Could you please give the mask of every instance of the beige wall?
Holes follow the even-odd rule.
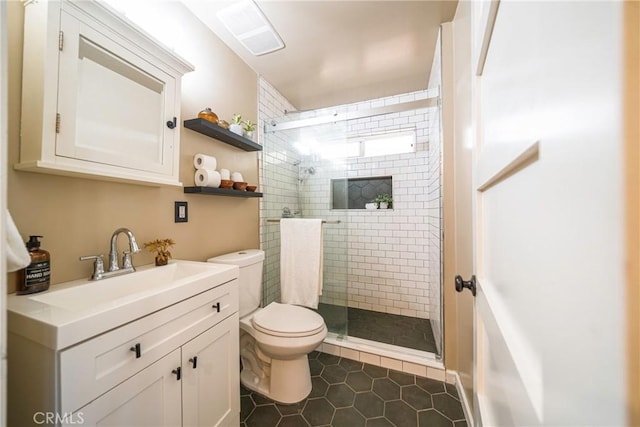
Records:
[[[9,82],[8,147],[8,207],[23,237],[32,234],[43,234],[42,247],[52,253],[52,284],[90,276],[91,263],[77,260],[80,255],[108,254],[110,234],[118,227],[129,227],[140,243],[156,238],[172,237],[177,243],[172,251],[174,258],[204,261],[208,257],[231,251],[259,246],[258,199],[250,199],[184,194],[182,188],[166,187],[150,187],[14,171],[12,165],[18,162],[19,150],[21,90],[23,7],[20,1],[8,1]],[[183,78],[182,119],[194,118],[203,107],[210,107],[222,117],[229,119],[236,112],[255,121],[257,117],[257,75],[234,54],[193,15],[178,2],[161,2],[156,6],[182,28],[176,50],[197,68]],[[219,167],[241,171],[249,184],[257,184],[257,154],[241,151],[186,129],[181,129],[181,150],[180,179],[186,186],[193,185],[192,155],[200,152],[217,156]],[[189,205],[189,223],[174,223],[174,201],[187,201]],[[146,251],[134,256],[134,266],[153,262],[153,256]],[[9,275],[8,292],[15,291],[15,275]],[[119,248],[124,249],[126,237],[120,237]]]

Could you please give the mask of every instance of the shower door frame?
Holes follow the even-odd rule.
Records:
[[[419,109],[434,107],[438,109],[440,128],[440,135],[443,131],[440,89],[437,96],[415,101],[400,103],[378,108],[340,113],[336,112],[329,114],[315,117],[286,121],[278,123],[273,120],[264,125],[265,145],[268,135],[288,130],[305,128],[325,124],[343,122],[350,120]],[[444,360],[445,347],[444,342],[445,325],[444,320],[444,299],[443,278],[444,274],[443,261],[443,232],[441,231],[440,238],[440,264],[439,291],[440,303],[439,318],[441,331],[439,352],[429,352],[391,345],[376,341],[367,340],[347,335],[335,334],[335,338],[330,334],[327,341],[343,347],[368,352],[379,350],[381,354],[392,354],[399,348],[403,348],[403,354],[409,361],[426,362],[433,362],[434,366],[441,367]],[[440,178],[439,217],[440,229],[443,230],[442,180],[443,176],[443,138],[440,138],[440,145],[439,172]],[[348,311],[348,296],[349,288],[348,281],[346,285],[347,298],[345,307]],[[265,225],[266,218],[262,218],[261,226]],[[298,185],[299,196],[302,191]],[[300,161],[295,165],[300,168]],[[266,168],[264,161],[262,168]],[[299,207],[302,211],[302,202]]]

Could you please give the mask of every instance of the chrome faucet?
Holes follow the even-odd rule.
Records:
[[[94,260],[94,270],[90,279],[95,281],[134,272],[135,269],[132,263],[132,254],[140,252],[141,250],[137,243],[136,239],[132,232],[126,228],[118,228],[112,235],[110,244],[109,263],[108,271],[104,271],[103,255],[84,256],[80,257],[80,261],[90,260]],[[125,233],[129,240],[130,251],[123,251],[123,256],[122,267],[118,266],[117,238],[121,233]]]
[[[120,228],[115,230],[111,238],[109,258],[109,272],[112,272],[120,270],[118,263],[117,238],[120,233],[125,233],[129,240],[130,251],[124,251],[123,260],[123,269],[130,269],[135,272],[135,269],[132,264],[131,257],[131,253],[137,253],[141,251],[133,234],[128,228]]]

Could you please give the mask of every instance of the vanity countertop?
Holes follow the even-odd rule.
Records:
[[[27,295],[9,294],[7,302],[8,332],[20,335],[54,350],[60,350],[132,321],[238,278],[239,270],[238,266],[190,261],[174,260],[165,266],[157,267],[153,264],[138,267],[136,272],[116,277],[95,281],[85,279],[68,282],[51,287],[48,291]]]

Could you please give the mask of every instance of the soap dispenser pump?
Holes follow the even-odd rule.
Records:
[[[40,248],[41,243],[38,239],[44,236],[31,235],[26,245],[31,259],[31,263],[27,267],[20,272],[17,293],[19,295],[29,294],[47,290],[50,285],[50,256],[49,252]]]

